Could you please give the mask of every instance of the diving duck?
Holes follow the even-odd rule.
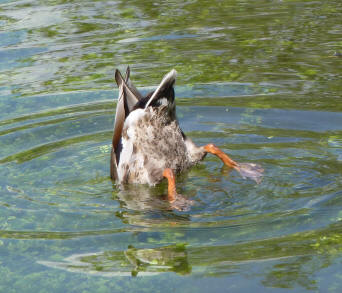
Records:
[[[168,180],[168,188],[167,199],[171,204],[183,198],[176,191],[175,175],[191,167],[203,159],[208,152],[219,157],[225,165],[236,170],[245,178],[249,177],[258,183],[261,179],[263,170],[259,165],[250,163],[237,163],[221,150],[213,144],[208,144],[204,146],[196,146],[191,139],[186,136],[180,127],[176,115],[175,97],[174,86],[177,73],[174,69],[165,75],[156,90],[144,96],[135,88],[130,79],[130,70],[128,66],[124,78],[119,70],[115,70],[115,79],[119,89],[119,93],[115,118],[111,152],[110,171],[111,178],[121,184],[131,183],[155,185],[165,178]]]

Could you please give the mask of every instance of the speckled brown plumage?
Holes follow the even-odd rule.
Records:
[[[175,173],[179,173],[192,166],[204,157],[206,153],[202,148],[196,146],[197,153],[193,154],[194,148],[194,144],[187,138],[183,136],[177,120],[170,117],[167,106],[162,106],[158,107],[149,107],[146,109],[138,109],[136,113],[132,112],[125,122],[123,130],[122,143],[123,148],[118,167],[119,177],[119,181],[123,183],[146,183],[153,185],[163,179],[163,172],[165,168],[171,168]]]

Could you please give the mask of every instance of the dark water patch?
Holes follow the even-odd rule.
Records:
[[[20,30],[22,31],[6,32],[2,32],[0,33],[1,43],[1,47],[13,46],[23,41],[27,35],[26,30]]]

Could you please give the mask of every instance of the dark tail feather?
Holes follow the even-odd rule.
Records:
[[[168,99],[170,98],[174,99],[174,93],[173,86],[175,82],[177,73],[175,69],[173,69],[167,74],[166,74],[158,87],[153,93],[147,102],[145,106],[145,108],[146,108],[158,100],[164,97]]]

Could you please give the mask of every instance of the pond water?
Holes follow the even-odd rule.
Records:
[[[0,0],[0,282],[0,292],[326,292],[342,292],[342,59],[338,53],[342,51],[342,1],[248,0],[130,1]],[[178,71],[176,90],[177,114],[184,132],[198,144],[215,143],[239,162],[254,162],[262,165],[265,170],[262,182],[257,184],[224,167],[218,159],[211,156],[187,173],[178,177],[177,191],[195,202],[189,211],[169,210],[157,204],[166,192],[165,182],[153,188],[133,186],[123,192],[109,177],[109,159],[117,92],[113,78],[115,67],[124,70],[127,64],[131,66],[133,81],[144,93],[154,88],[165,73],[174,68]]]

